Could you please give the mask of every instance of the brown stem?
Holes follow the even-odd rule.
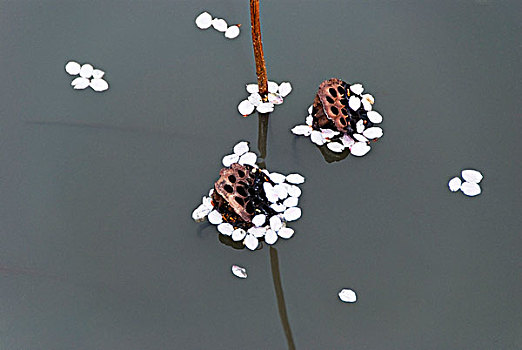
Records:
[[[260,26],[259,13],[259,0],[250,0],[251,25],[252,35],[252,39],[255,59],[257,80],[259,88],[259,92],[263,100],[263,101],[267,101],[268,88],[267,81],[267,76],[263,50],[262,45],[261,30]]]
[[[260,153],[260,157],[263,161],[258,165],[263,168],[267,168],[265,163],[267,152],[267,138],[268,130],[269,114],[264,114],[258,113],[258,149]]]

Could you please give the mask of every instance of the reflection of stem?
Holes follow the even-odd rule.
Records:
[[[260,153],[260,157],[264,160],[258,164],[263,168],[267,168],[266,167],[265,161],[267,153],[267,140],[268,132],[269,114],[263,114],[259,113],[258,124],[258,148]]]
[[[260,25],[259,14],[259,0],[250,0],[251,26],[252,34],[252,38],[254,53],[256,68],[256,72],[259,89],[259,92],[263,100],[263,101],[267,101],[268,88],[267,81],[267,75],[262,44]]]
[[[279,313],[282,325],[287,339],[288,347],[291,350],[295,350],[295,346],[292,335],[287,313],[286,308],[282,286],[279,268],[278,255],[277,250],[271,246],[269,250],[270,250],[270,258],[272,274],[276,295]]]

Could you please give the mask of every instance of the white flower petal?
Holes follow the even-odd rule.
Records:
[[[74,89],[84,89],[89,86],[90,80],[82,77],[76,77],[71,83]]]
[[[248,97],[248,101],[249,101],[256,107],[257,107],[263,102],[261,97],[259,93],[257,92],[253,92],[255,93],[250,93],[252,94]]]
[[[356,124],[356,129],[357,133],[362,133],[365,129],[364,120],[360,119],[362,120],[359,120]]]
[[[268,92],[275,93],[277,93],[279,88],[278,84],[272,81],[268,81]]]
[[[108,83],[103,79],[99,78],[95,78],[90,80],[90,86],[94,91],[101,92],[107,90],[109,87]]]
[[[251,234],[247,234],[244,241],[245,246],[250,250],[254,250],[258,247],[259,243],[258,238]]]
[[[238,112],[244,116],[250,115],[253,111],[254,111],[255,107],[249,100],[242,100],[238,106]]]
[[[302,213],[301,209],[297,207],[290,207],[292,208],[288,208],[283,214],[285,220],[288,221],[294,221],[300,218]]]
[[[349,289],[342,289],[338,294],[340,300],[344,302],[351,303],[352,303],[356,302],[357,298],[356,294],[353,290]]]
[[[269,113],[273,112],[274,108],[274,104],[269,102],[262,102],[264,103],[260,103],[257,107],[257,111],[260,113]]]
[[[284,239],[288,239],[292,237],[294,233],[294,230],[291,228],[287,227],[283,227],[277,232],[278,236]]]
[[[293,134],[300,135],[308,136],[311,134],[312,130],[312,129],[310,126],[306,125],[298,125],[291,129],[291,130]]]
[[[223,156],[222,162],[223,166],[228,167],[232,166],[230,165],[239,161],[239,156],[236,154],[231,154],[224,157]]]
[[[262,214],[258,214],[253,217],[252,222],[256,227],[260,227],[264,225],[266,221],[266,215]]]
[[[350,153],[355,156],[363,156],[369,152],[371,148],[366,142],[356,142],[350,149]]]
[[[232,237],[233,241],[239,241],[243,240],[246,235],[246,231],[243,229],[239,228],[235,230],[234,230],[232,234]]]
[[[321,132],[316,130],[313,130],[310,137],[312,142],[319,146],[322,146],[325,142]]]
[[[283,201],[283,205],[287,207],[294,207],[298,205],[298,197],[289,197]]]
[[[231,224],[227,223],[222,223],[217,226],[218,231],[222,234],[226,236],[231,236],[234,230],[234,228]]]
[[[372,105],[368,100],[363,98],[361,101],[362,104],[365,111],[371,111],[372,109]]]
[[[294,185],[289,185],[291,186],[287,187],[288,194],[292,197],[298,197],[300,196],[302,192],[300,188],[299,187]]]
[[[218,225],[222,223],[223,222],[222,215],[216,210],[214,210],[210,212],[208,216],[208,219],[211,224]]]
[[[247,152],[241,156],[239,160],[239,164],[243,165],[247,164],[256,167],[257,156],[255,153],[251,152]]]
[[[80,76],[84,78],[90,78],[92,75],[94,69],[92,65],[88,64],[85,64],[81,66],[80,72]]]
[[[212,200],[210,197],[206,197],[206,196],[202,198],[202,204],[205,208],[209,209],[209,211],[213,209]]]
[[[275,244],[278,238],[278,237],[277,233],[273,230],[272,229],[268,229],[264,238],[265,242],[270,245],[271,245]]]
[[[370,94],[365,94],[363,95],[362,96],[363,100],[365,100],[369,102],[370,104],[374,104],[374,97]]]
[[[475,196],[480,194],[481,193],[481,189],[479,185],[477,183],[467,182],[467,181],[461,184],[461,190],[465,195],[470,196]]]
[[[208,208],[206,205],[202,204],[196,208],[193,212],[192,215],[192,219],[197,222],[203,221],[206,216],[211,212],[212,208]]]
[[[274,186],[274,191],[277,195],[279,199],[285,199],[288,195],[288,191],[287,193],[286,187],[281,184],[278,184]]]
[[[208,196],[211,197],[212,196],[214,192],[214,188],[211,188],[209,191]]]
[[[240,35],[240,28],[236,25],[232,25],[234,26],[230,26],[225,32],[225,37],[229,39],[233,39]]]
[[[359,98],[359,97],[353,95],[351,96],[350,97],[348,103],[349,103],[349,107],[353,110],[356,111],[360,108],[361,102],[361,101]]]
[[[292,184],[301,184],[305,182],[305,178],[301,175],[297,173],[293,173],[286,176],[286,181]]]
[[[378,112],[374,111],[369,111],[367,114],[368,119],[372,122],[372,123],[377,124],[381,123],[383,119],[381,115]]]
[[[269,182],[265,182],[264,184],[263,182],[263,188],[265,192],[265,194],[268,200],[272,203],[273,203],[277,202],[279,198],[274,190],[274,188]]]
[[[240,156],[248,152],[249,151],[249,147],[248,142],[244,141],[243,141],[236,144],[233,149],[234,154]]]
[[[195,18],[195,23],[198,28],[203,29],[208,29],[212,24],[212,17],[208,12],[204,12],[197,16],[196,20]]]
[[[483,176],[479,171],[471,169],[465,169],[467,170],[462,170],[461,175],[464,180],[468,182],[475,183],[480,183],[483,178]]]
[[[78,75],[80,72],[81,67],[80,64],[74,61],[70,61],[66,64],[65,68],[66,72],[70,75]]]
[[[344,152],[342,151],[346,148],[340,143],[336,142],[331,142],[326,144],[327,148],[334,152],[339,153]]]
[[[246,87],[247,92],[251,94],[260,92],[259,91],[259,89],[258,84],[247,84]]]
[[[275,93],[268,93],[267,98],[268,96],[268,102],[269,102],[275,105],[279,105],[283,103],[283,99],[279,94]]]
[[[274,203],[269,206],[276,211],[276,212],[281,213],[285,211],[287,207],[285,205],[281,204]],[[292,196],[291,198],[293,198]]]
[[[274,216],[271,217],[269,221],[270,223],[270,228],[276,232],[280,230],[282,226],[282,222],[280,218],[279,217],[274,215]]]
[[[243,278],[241,279],[247,278],[247,272],[245,268],[236,265],[232,265],[231,270],[234,275],[239,278]]]
[[[277,184],[279,184],[285,181],[286,177],[285,175],[275,172],[273,172],[268,175],[268,176],[270,179],[272,181]]]
[[[359,84],[354,84],[350,86],[350,90],[354,93],[358,95],[361,95],[364,90],[363,86],[362,85],[358,83]]]
[[[371,127],[365,130],[364,129],[363,136],[364,136],[369,139],[374,139],[379,138],[383,136],[383,132],[381,128],[379,127]]]
[[[329,129],[320,129],[322,135],[324,139],[330,139],[339,134],[339,133],[340,132]]]
[[[220,32],[224,32],[227,30],[228,26],[227,22],[223,19],[218,18],[214,18],[211,22],[211,24],[214,28],[216,30]]]
[[[267,228],[265,227],[251,227],[247,232],[247,234],[251,234],[258,238],[264,237],[264,236],[266,233]]]
[[[460,178],[458,177],[454,177],[448,182],[448,186],[450,190],[450,191],[455,192],[459,190],[461,190],[460,189],[462,182]]]
[[[308,114],[311,115],[313,110],[313,104],[309,106],[308,110]]]
[[[278,92],[279,90],[279,95],[284,98],[285,97],[292,91],[292,87],[290,83],[288,82],[282,82],[279,86]]]
[[[306,116],[305,122],[308,126],[312,126],[313,122],[313,118],[312,116],[308,116],[307,118]]]
[[[105,72],[99,69],[94,69],[92,73],[92,77],[97,79],[101,79],[104,76]]]
[[[346,134],[341,138],[341,140],[342,144],[346,147],[350,148],[355,142],[353,138]]]
[[[353,134],[353,138],[358,141],[361,142],[368,142],[369,140],[367,138],[360,134]]]

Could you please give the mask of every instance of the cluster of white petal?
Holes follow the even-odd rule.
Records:
[[[249,250],[255,250],[262,238],[269,245],[275,244],[278,238],[288,239],[293,236],[294,230],[287,226],[287,222],[295,221],[301,217],[301,209],[297,206],[302,192],[298,185],[304,183],[305,179],[302,175],[295,173],[285,175],[275,172],[271,173],[265,169],[261,170],[271,181],[263,183],[263,188],[270,206],[277,214],[270,216],[263,214],[256,214],[252,220],[253,226],[247,230],[236,227],[224,221],[221,213],[213,207],[211,198],[214,189],[210,189],[208,197],[203,197],[202,202],[192,213],[192,218],[198,223],[206,218],[211,224],[216,225],[219,232],[224,235],[231,237],[233,241],[241,241]],[[257,155],[249,150],[248,142],[242,141],[235,145],[232,154],[223,157],[222,162],[225,167],[229,167],[235,163],[256,167]]]
[[[364,156],[371,150],[370,141],[375,140],[383,136],[383,131],[380,127],[374,126],[366,128],[362,119],[356,124],[356,133],[351,136],[347,134],[342,134],[338,130],[326,129],[316,129],[313,127],[312,104],[308,109],[308,116],[306,117],[304,125],[298,125],[291,129],[292,133],[303,136],[310,137],[311,141],[319,146],[325,145],[331,152],[340,153],[349,148],[351,154],[355,156]],[[374,102],[374,97],[369,94],[362,94],[365,88],[360,84],[354,84],[349,87],[352,93],[348,102],[350,107],[354,112],[362,108],[366,112],[369,120],[374,124],[380,124],[383,119],[380,113],[371,109]]]
[[[221,18],[213,18],[208,12],[204,12],[199,14],[195,20],[195,23],[197,27],[203,30],[210,28],[212,26],[216,31],[223,32],[225,37],[229,39],[233,39],[239,36],[240,32],[239,25],[235,25],[229,26],[225,20]]]
[[[87,63],[82,65],[74,61],[70,61],[65,65],[65,69],[68,74],[74,76],[79,75],[79,77],[75,78],[71,83],[74,89],[80,90],[85,88],[90,87],[95,91],[100,92],[107,90],[109,87],[108,83],[102,78],[104,76],[105,72],[99,69],[95,69],[92,65]]]
[[[238,108],[239,113],[245,117],[251,114],[256,110],[260,113],[272,113],[275,105],[279,105],[283,103],[283,99],[292,91],[292,85],[288,82],[282,82],[279,86],[276,82],[270,81],[268,83],[268,101],[264,102],[261,97],[257,84],[247,84],[246,89],[250,96],[239,103]]]
[[[460,190],[467,196],[478,196],[481,192],[481,188],[479,184],[483,178],[483,175],[479,171],[471,169],[466,169],[461,171],[461,174],[463,181],[458,177],[454,177],[448,182],[448,186],[451,192],[456,192]]]

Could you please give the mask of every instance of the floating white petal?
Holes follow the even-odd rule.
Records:
[[[99,79],[103,77],[105,73],[105,72],[99,69],[94,69],[92,74],[93,78]]]
[[[319,146],[322,146],[325,142],[321,132],[316,130],[313,130],[310,137],[312,142]]]
[[[255,236],[256,238],[260,238],[264,236],[266,232],[266,228],[264,227],[251,227],[247,232],[247,234],[251,234]]]
[[[262,103],[262,99],[259,93],[257,92],[253,92],[255,93],[250,93],[252,94],[248,97],[248,101],[249,101],[256,107],[257,107]]]
[[[243,229],[239,228],[235,230],[234,230],[232,234],[232,237],[233,241],[239,241],[243,240],[246,235],[246,231]]]
[[[480,194],[481,192],[481,188],[478,184],[470,182],[463,182],[461,186],[461,190],[465,195],[470,196],[475,196]]]
[[[362,133],[365,129],[364,120],[360,119],[362,120],[359,120],[356,124],[356,129],[357,133]]]
[[[455,192],[459,190],[461,186],[462,182],[460,178],[458,177],[454,177],[448,182],[448,186],[450,190],[450,191]]]
[[[247,248],[251,250],[255,250],[257,247],[259,243],[258,238],[251,234],[247,234],[245,238],[244,243]]]
[[[286,178],[286,176],[282,174],[274,172],[273,172],[268,175],[268,176],[270,179],[272,181],[277,184],[284,182]]]
[[[265,192],[265,194],[268,200],[272,203],[273,203],[277,202],[279,198],[277,194],[274,190],[274,188],[270,183],[266,182],[264,183],[263,184],[263,188]]]
[[[311,134],[312,130],[312,129],[310,126],[306,125],[298,125],[291,129],[291,130],[293,134],[300,135],[308,136]]]
[[[374,104],[374,97],[370,94],[366,94],[362,95],[362,98],[367,101],[371,104]]]
[[[282,228],[277,232],[278,236],[284,239],[288,239],[292,237],[294,233],[294,231],[293,229],[288,227],[283,227],[285,228]]]
[[[281,184],[278,184],[274,186],[274,191],[277,195],[279,199],[285,199],[288,195],[288,193],[286,187]]]
[[[92,75],[94,69],[92,65],[88,64],[85,64],[81,66],[80,72],[80,76],[84,78],[90,78]]]
[[[277,212],[280,213],[285,211],[287,207],[285,205],[281,204],[280,204],[275,203],[271,205],[269,206]]]
[[[364,110],[369,111],[373,110],[372,109],[372,105],[368,100],[363,98],[361,101],[363,106]]]
[[[268,102],[269,102],[275,105],[279,105],[283,103],[283,99],[279,94],[275,93],[268,93]]]
[[[210,197],[203,197],[202,200],[202,205],[206,207],[207,209],[212,210],[213,208],[212,201]]]
[[[373,139],[382,137],[383,136],[383,132],[381,128],[379,127],[371,127],[363,131],[363,136],[364,136],[369,139]]]
[[[89,86],[90,80],[82,77],[76,77],[71,83],[74,89],[84,89]]]
[[[297,173],[293,173],[286,176],[286,181],[292,184],[301,184],[305,182],[305,178],[301,175]]]
[[[218,231],[222,234],[227,236],[231,236],[234,230],[234,228],[231,224],[227,223],[222,223],[217,226]]]
[[[328,139],[330,139],[339,134],[339,133],[340,132],[329,129],[320,129],[322,134],[323,138]]]
[[[265,242],[270,245],[272,245],[277,242],[278,237],[277,233],[273,230],[272,229],[268,229],[264,238]]]
[[[302,192],[300,188],[298,186],[292,185],[288,187],[287,188],[288,194],[293,197],[298,197],[300,196]]]
[[[208,12],[204,12],[197,16],[197,17],[195,21],[196,26],[201,29],[208,29],[212,24],[212,17]]]
[[[296,197],[288,197],[288,198],[284,200],[283,205],[287,207],[293,207],[298,205],[298,198]]]
[[[300,218],[302,213],[300,208],[296,207],[290,207],[292,208],[288,208],[283,214],[286,221],[294,221]]]
[[[239,164],[243,165],[247,164],[255,167],[256,166],[257,156],[255,153],[251,152],[248,152],[244,154],[239,158]]]
[[[367,142],[356,142],[350,149],[350,153],[355,156],[363,156],[369,152],[371,148],[370,146],[365,143]]]
[[[279,88],[278,84],[272,81],[268,81],[268,92],[275,93],[277,93]]]
[[[243,100],[238,106],[238,112],[244,116],[251,114],[254,111],[255,107],[249,100]]]
[[[374,111],[369,111],[367,114],[368,118],[372,123],[377,124],[381,123],[383,119],[381,115],[378,112]]]
[[[341,141],[345,147],[351,147],[355,142],[353,138],[346,134],[341,138]]]
[[[252,222],[255,226],[260,227],[265,224],[266,220],[266,215],[262,214],[257,214],[259,215],[254,216],[252,220]]]
[[[331,142],[326,144],[327,148],[334,152],[339,153],[344,152],[342,151],[346,148],[341,143],[335,142]]]
[[[71,75],[78,75],[80,72],[81,67],[80,64],[74,61],[70,61],[66,64],[65,68],[66,72]]]
[[[243,278],[241,279],[247,278],[247,272],[245,268],[236,265],[232,265],[231,270],[234,275],[239,278]]]
[[[225,32],[225,37],[229,39],[233,39],[240,35],[240,29],[238,26],[234,25],[235,26],[230,26]]]
[[[95,78],[90,80],[90,87],[94,90],[98,92],[101,92],[107,90],[109,87],[108,83],[103,79],[99,78]]]
[[[269,102],[262,102],[264,103],[260,103],[257,107],[257,111],[260,113],[269,113],[273,112],[274,108],[274,104]]]
[[[483,178],[483,176],[479,171],[471,169],[465,169],[467,170],[462,170],[461,174],[463,179],[468,182],[475,183],[480,183],[480,182]]]
[[[246,87],[247,92],[251,94],[254,93],[258,93],[259,91],[259,89],[258,84],[247,84]]]
[[[354,84],[350,86],[350,90],[354,93],[358,95],[361,95],[364,90],[363,86],[360,84]]]
[[[228,26],[227,22],[223,19],[218,18],[214,18],[211,22],[211,24],[217,31],[224,32],[226,31]]]
[[[241,142],[240,142],[234,146],[233,150],[236,155],[240,156],[248,152],[249,151],[249,147],[248,142],[244,141],[243,141]]]
[[[284,82],[280,84],[279,87],[278,92],[279,90],[279,95],[284,98],[285,97],[292,91],[292,87],[290,83],[288,82]]]
[[[239,156],[236,154],[231,154],[224,157],[223,156],[222,162],[223,166],[228,167],[232,166],[230,165],[239,161]]]
[[[344,302],[351,303],[353,303],[357,301],[357,297],[355,292],[353,290],[349,289],[342,289],[338,294],[340,300]]]
[[[367,138],[360,134],[353,134],[354,139],[360,142],[368,142],[369,140]]]
[[[277,232],[278,231],[281,229],[282,225],[281,219],[277,216],[275,216],[275,215],[271,217],[269,221],[271,229]]]
[[[202,204],[199,206],[193,211],[192,216],[193,220],[197,222],[203,221],[205,217],[209,214],[212,209],[211,208],[209,209],[206,205]]]
[[[208,216],[208,219],[211,224],[218,225],[222,223],[223,222],[222,215],[216,210],[214,210],[210,212]]]
[[[356,96],[352,96],[354,95],[350,96],[348,103],[350,108],[355,111],[359,109],[361,104],[361,100]]]
[[[308,114],[311,115],[313,110],[313,104],[309,106],[308,110]]]
[[[309,117],[306,117],[305,121],[306,125],[311,126],[312,126],[313,122],[313,117],[311,116],[307,116]]]

